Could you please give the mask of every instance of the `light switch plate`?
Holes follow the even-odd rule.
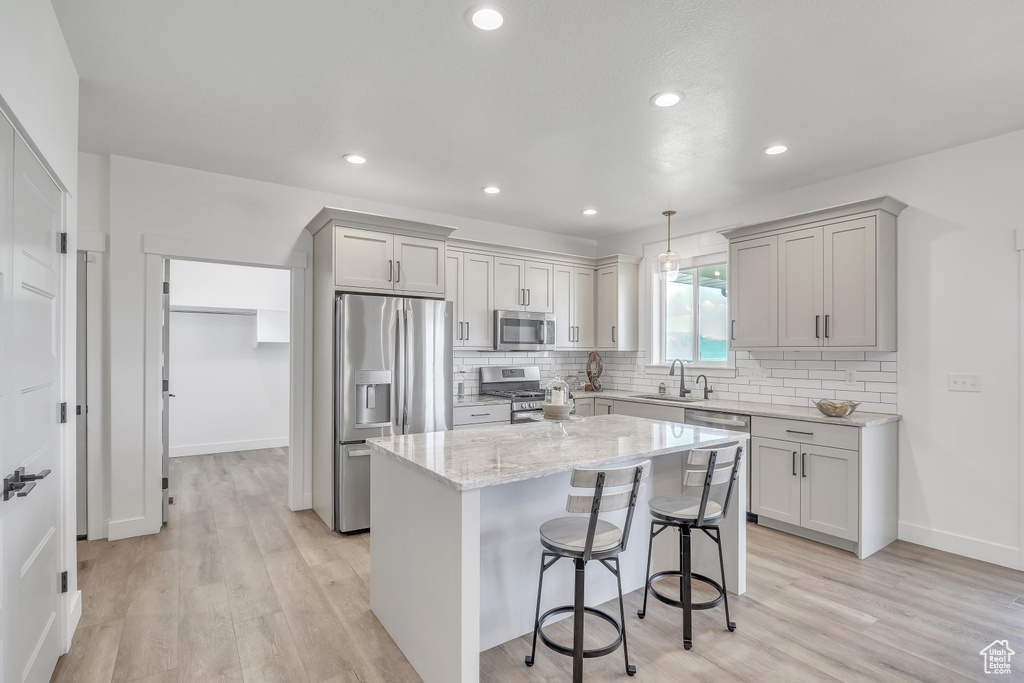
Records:
[[[974,374],[950,373],[948,376],[948,387],[949,391],[973,392],[981,392],[980,375]]]

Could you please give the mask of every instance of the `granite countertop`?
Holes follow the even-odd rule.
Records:
[[[487,395],[472,394],[468,394],[461,398],[456,395],[453,399],[453,407],[463,406],[486,405],[492,405],[509,404],[511,399]]]
[[[699,400],[682,402],[669,399],[656,399],[638,398],[634,396],[644,392],[613,390],[606,390],[601,392],[590,392],[575,394],[576,398],[601,398],[705,410],[716,412],[724,412],[755,416],[780,418],[857,427],[866,427],[884,424],[901,420],[901,416],[897,414],[874,413],[857,411],[845,418],[836,418],[825,416],[815,407],[803,407],[754,402],[718,400]]]
[[[548,476],[581,467],[605,466],[702,447],[709,447],[748,438],[747,434],[620,415],[604,415],[565,425],[568,437],[549,437],[551,423],[499,425],[454,431],[372,438],[366,441],[373,453],[386,455],[420,470],[440,482],[458,491],[475,489]]]

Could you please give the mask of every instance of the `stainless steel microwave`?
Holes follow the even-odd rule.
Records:
[[[555,349],[555,314],[520,311],[496,310],[495,315],[495,350],[518,351],[538,351]]]

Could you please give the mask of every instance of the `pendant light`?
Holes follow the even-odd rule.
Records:
[[[659,256],[659,270],[662,280],[667,281],[672,281],[677,278],[680,268],[681,256],[671,250],[671,216],[676,214],[676,211],[669,210],[661,213],[666,216],[668,221],[667,246],[667,251]]]

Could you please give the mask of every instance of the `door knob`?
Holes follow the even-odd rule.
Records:
[[[17,468],[14,473],[4,478],[3,485],[3,501],[9,500],[16,495],[18,497],[26,497],[36,486],[36,481],[44,478],[50,474],[51,470],[47,469],[37,474],[25,475],[25,467]]]

